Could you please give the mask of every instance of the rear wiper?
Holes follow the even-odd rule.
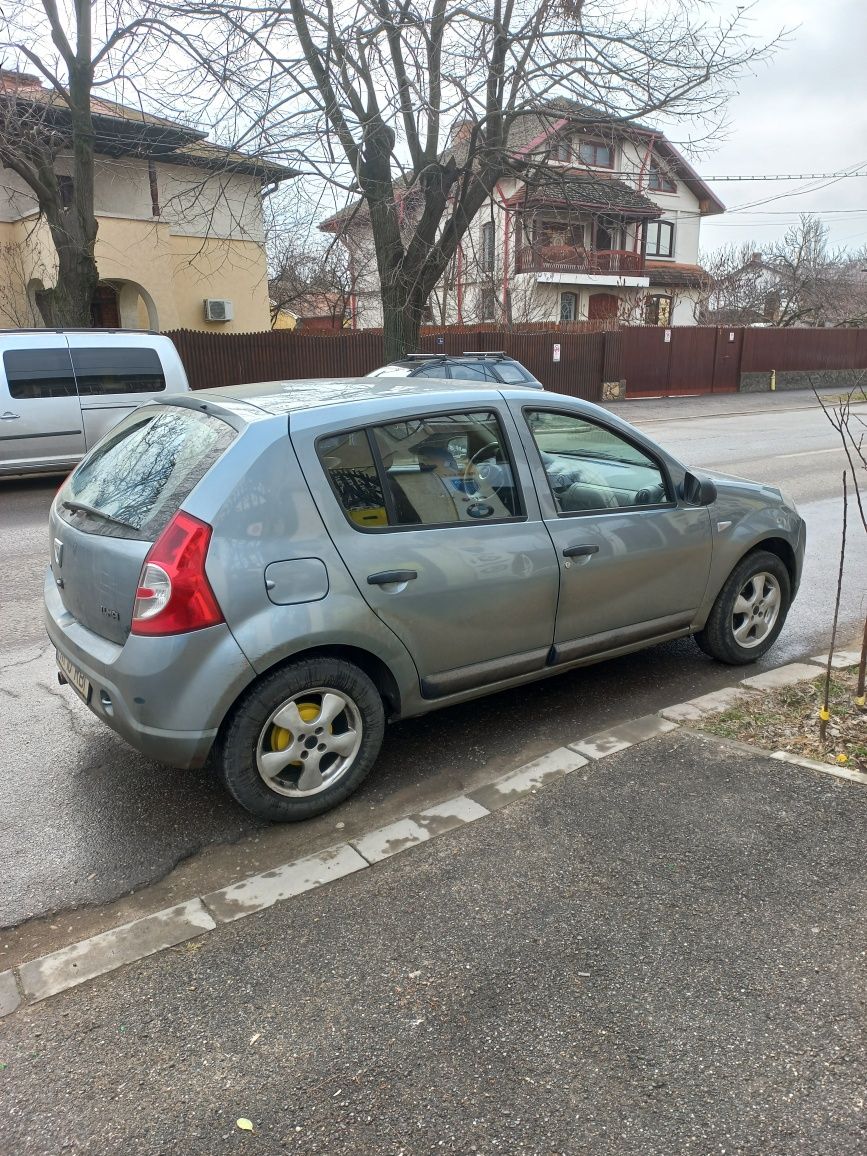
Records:
[[[61,505],[72,512],[79,512],[86,513],[111,523],[117,524],[133,530],[138,530],[138,528],[130,523],[114,517],[86,503],[74,500],[62,500]]]

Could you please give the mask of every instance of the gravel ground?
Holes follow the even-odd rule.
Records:
[[[224,1152],[329,1154],[504,1153],[508,1154],[838,1156],[863,1152],[864,996],[864,788],[826,776],[777,765],[714,739],[679,732],[614,756],[459,832],[425,844],[362,873],[13,1016],[0,1029],[0,1148],[17,1156],[66,1153],[215,1155]],[[254,1133],[237,1130],[239,1116],[253,1121]]]

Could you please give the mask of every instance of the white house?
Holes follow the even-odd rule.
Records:
[[[513,156],[526,168],[521,179],[502,179],[468,231],[452,266],[431,297],[428,321],[438,324],[470,324],[481,321],[527,322],[619,319],[632,324],[696,325],[704,273],[698,265],[701,217],[724,212],[724,206],[675,147],[658,130],[604,116],[568,101],[556,101],[542,113],[525,116],[511,133]],[[321,227],[340,236],[349,249],[355,270],[355,324],[360,327],[379,326],[382,319],[374,261],[370,259],[371,241],[365,213],[356,204],[326,220]],[[412,188],[405,194],[399,210],[411,219],[415,199]],[[450,151],[461,157],[461,129],[454,134]]]

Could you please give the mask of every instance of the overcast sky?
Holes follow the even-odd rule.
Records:
[[[756,34],[770,39],[780,27],[799,25],[770,63],[758,66],[756,75],[742,79],[729,107],[730,132],[715,150],[706,152],[694,163],[702,176],[746,174],[831,173],[859,166],[867,174],[867,0],[757,0],[751,25]],[[728,242],[773,241],[801,212],[814,211],[829,224],[833,243],[855,249],[867,245],[867,175],[829,183],[825,181],[759,182],[709,182],[728,209],[724,216],[705,218],[702,224],[702,249],[707,250]],[[781,198],[753,209],[739,209],[746,204],[770,198]],[[790,195],[807,185],[813,190]],[[723,0],[718,9],[729,8],[729,0]]]

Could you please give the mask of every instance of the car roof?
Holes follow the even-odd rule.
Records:
[[[499,387],[499,383],[473,385],[461,380],[426,378],[359,377],[355,378],[284,380],[237,385],[194,391],[193,399],[211,400],[217,404],[242,402],[272,414],[277,415],[335,405],[390,398],[435,395],[462,395],[474,401],[490,397],[492,393],[513,393],[512,387]],[[514,391],[516,396],[526,396],[526,388],[518,386]]]

